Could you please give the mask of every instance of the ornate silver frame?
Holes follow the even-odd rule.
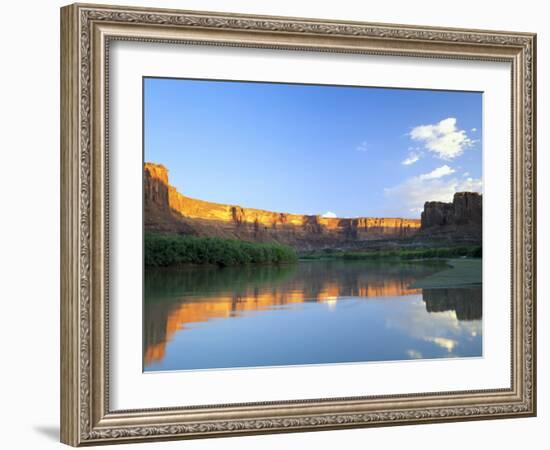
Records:
[[[61,8],[61,402],[61,441],[74,446],[152,440],[207,437],[466,420],[534,416],[536,412],[536,279],[536,191],[535,131],[536,35],[527,33],[441,28],[230,14],[76,4]],[[109,407],[108,372],[108,239],[107,152],[108,148],[107,71],[110,42],[115,39],[334,52],[506,61],[512,66],[512,291],[512,382],[509,389],[307,400],[151,410],[111,411]]]

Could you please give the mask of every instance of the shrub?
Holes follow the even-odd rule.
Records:
[[[144,242],[144,262],[146,266],[162,267],[185,264],[216,264],[220,266],[230,266],[252,264],[275,264],[293,262],[297,260],[296,252],[290,247],[278,244],[264,243],[255,243],[229,239],[149,233],[145,233]]]

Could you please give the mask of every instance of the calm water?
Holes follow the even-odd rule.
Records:
[[[170,270],[147,270],[145,276],[144,331],[144,367],[146,371],[287,365],[482,356],[482,313],[481,286],[450,289],[416,289],[409,287],[416,281],[443,268],[439,266],[418,263],[396,264],[348,261],[312,261],[289,266],[270,266],[239,268],[201,268]]]

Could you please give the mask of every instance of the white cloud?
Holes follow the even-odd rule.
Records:
[[[455,172],[453,169],[445,165],[429,173],[409,178],[400,184],[390,188],[385,189],[385,195],[388,200],[389,206],[387,213],[393,215],[403,217],[419,217],[420,214],[426,201],[434,201],[451,202],[455,193],[464,191],[473,192],[482,192],[482,180],[470,177],[447,177]]]
[[[420,155],[419,154],[414,152],[410,152],[405,160],[402,161],[402,164],[405,165],[411,165],[415,163],[420,159]]]
[[[456,125],[457,119],[451,117],[440,121],[436,124],[422,125],[413,128],[409,135],[412,140],[422,142],[427,150],[436,154],[437,157],[446,160],[451,160],[461,155],[465,149],[472,146],[474,141],[468,137],[465,130],[458,129]]]
[[[444,349],[451,353],[458,344],[457,340],[441,337],[429,337],[429,336],[424,338],[425,341],[430,342],[431,342]]]
[[[365,152],[369,150],[368,149],[367,143],[368,142],[364,141],[360,143],[356,148],[357,151]]]
[[[439,167],[428,173],[419,175],[418,177],[420,181],[440,178],[444,176],[449,175],[455,172],[456,171],[447,165],[442,165],[444,166]]]
[[[477,130],[477,128],[473,127],[475,128],[471,128],[471,132],[476,132]]]
[[[322,217],[327,218],[336,218],[337,216],[334,212],[328,211],[322,215]]]
[[[465,191],[463,192],[482,192],[482,183],[481,179],[477,179],[470,177],[469,177],[459,183],[459,188],[457,192]]]
[[[413,349],[410,349],[406,351],[407,355],[412,359],[422,359],[423,357],[422,353],[418,351]]]
[[[464,172],[462,176],[465,177],[467,177],[471,174],[468,172]]]

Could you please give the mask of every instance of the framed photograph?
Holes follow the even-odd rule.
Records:
[[[443,28],[75,4],[61,9],[61,275],[61,441],[69,445],[83,445],[531,416],[536,415],[535,286],[535,144],[536,35],[529,33]]]

